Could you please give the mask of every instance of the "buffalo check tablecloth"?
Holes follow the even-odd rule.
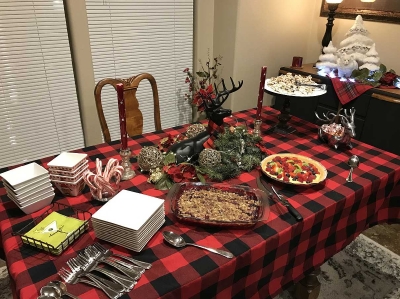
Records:
[[[133,290],[122,298],[271,298],[321,265],[329,258],[341,250],[369,226],[383,222],[400,222],[400,160],[398,156],[354,140],[354,149],[339,151],[330,148],[317,139],[317,126],[294,117],[290,122],[298,131],[285,137],[271,133],[263,134],[263,145],[273,153],[288,152],[304,155],[321,162],[328,169],[328,177],[324,183],[309,187],[294,187],[272,182],[304,217],[304,221],[298,222],[279,204],[272,202],[269,219],[259,223],[252,228],[239,230],[202,228],[181,224],[167,211],[165,224],[140,253],[131,252],[123,248],[97,240],[92,229],[80,238],[60,256],[53,256],[25,245],[13,233],[32,218],[38,216],[41,212],[26,216],[7,198],[4,188],[0,188],[0,221],[2,243],[16,295],[23,299],[36,298],[41,287],[50,281],[58,279],[57,271],[64,266],[67,259],[75,256],[77,252],[96,241],[120,253],[134,256],[138,259],[152,263],[153,267],[145,272]],[[236,256],[233,260],[193,247],[176,249],[163,242],[162,230],[171,230],[183,235],[185,239],[202,245],[229,250]],[[162,137],[184,133],[187,125],[135,137],[129,140],[128,144],[135,156],[142,147],[157,144]],[[148,176],[138,172],[136,158],[131,159],[137,174],[134,178],[121,184],[122,188],[165,199],[167,192],[154,189],[153,185],[147,182]],[[111,157],[118,158],[119,142],[86,147],[78,152],[88,153],[91,169],[97,157],[105,163]],[[67,197],[57,194],[55,200],[94,212],[102,205],[92,200],[86,188],[83,195],[76,197]],[[102,292],[84,284],[68,285],[69,291],[83,299],[107,298]],[[229,185],[242,184],[256,188],[256,179],[261,173],[257,169],[229,181]],[[278,111],[265,106],[262,116],[264,132],[277,122]],[[235,113],[234,118],[236,123],[252,126],[256,110],[252,109]],[[360,157],[360,167],[354,171],[353,183],[345,183],[349,170],[346,162],[353,153]],[[52,157],[38,161],[46,167]]]

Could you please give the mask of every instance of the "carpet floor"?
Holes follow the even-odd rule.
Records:
[[[362,234],[357,239],[345,248],[344,250],[337,254],[322,265],[319,279],[321,283],[321,292],[318,299],[400,299],[400,257]],[[9,280],[6,266],[0,262],[0,299],[12,299],[11,292],[9,286]],[[273,299],[291,299],[290,291],[284,291],[282,294]]]

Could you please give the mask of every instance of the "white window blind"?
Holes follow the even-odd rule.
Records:
[[[84,144],[69,45],[63,4],[62,0],[0,0],[0,138],[1,142],[0,151],[0,167],[10,166],[60,153],[61,151],[81,148]]]
[[[95,81],[97,82],[105,78],[127,78],[144,72],[152,74],[157,82],[161,113],[161,123],[163,128],[179,125],[190,121],[190,105],[185,101],[183,96],[188,89],[188,85],[184,83],[185,79],[184,69],[193,67],[193,0],[86,0],[91,49],[94,69]],[[118,109],[115,90],[110,86],[103,88],[102,97],[103,108],[112,139],[120,139]],[[144,132],[154,131],[154,122],[152,93],[149,82],[142,81],[138,89],[137,96],[139,103],[139,107],[144,117]]]

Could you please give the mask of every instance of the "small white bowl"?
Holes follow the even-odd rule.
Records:
[[[56,181],[54,180],[52,181],[54,184],[61,192],[62,193],[67,196],[78,196],[82,191],[85,186],[85,182],[83,179],[83,177],[81,177],[77,182],[73,183],[66,182],[60,181]]]
[[[73,176],[69,176],[50,174],[50,178],[51,180],[60,181],[69,182],[73,183],[78,181],[88,169],[88,164],[85,164],[83,168],[79,168],[79,172],[78,172]]]
[[[42,197],[41,197],[36,201],[33,202],[25,206],[18,206],[18,203],[17,206],[26,214],[30,214],[39,210],[51,204],[52,201],[55,196],[54,192],[50,193],[47,194]]]
[[[43,188],[29,194],[23,197],[20,197],[16,196],[12,193],[7,191],[7,194],[9,198],[14,200],[20,203],[21,204],[25,203],[26,201],[30,201],[31,199],[44,194],[52,191],[54,192],[53,186],[50,184],[47,185],[47,186]]]
[[[68,171],[72,172],[75,170],[86,161],[87,154],[63,152],[47,164],[48,168],[49,166],[49,170],[55,170]]]
[[[18,193],[7,185],[5,183],[4,185],[7,191],[16,198],[23,198],[27,196],[30,196],[39,191],[48,187],[51,187],[51,182],[49,178],[45,178],[47,179],[41,181],[36,184],[33,184],[23,189],[18,190]]]
[[[56,194],[55,193],[53,188],[50,188],[41,193],[34,196],[35,197],[30,197],[21,202],[17,200],[12,197],[9,197],[12,201],[20,207],[24,207],[33,203],[44,198],[46,198],[52,194]]]
[[[66,171],[51,169],[49,168],[50,175],[70,176],[74,176],[81,171],[86,168],[88,168],[88,160],[84,159],[82,164],[80,164],[78,168],[77,168],[73,171]]]
[[[5,172],[0,175],[3,179],[5,181],[14,189],[19,189],[27,186],[33,183],[39,179],[45,177],[49,175],[47,170],[41,166],[34,162],[29,164],[21,166]]]

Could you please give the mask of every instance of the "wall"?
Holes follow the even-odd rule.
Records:
[[[85,142],[86,146],[102,143],[102,135],[97,113],[94,97],[94,76],[91,52],[87,18],[85,0],[65,0],[66,12],[73,64],[75,78],[84,134]]]
[[[200,69],[199,60],[205,61],[209,55],[212,59],[213,55],[213,48],[214,26],[214,0],[195,0],[194,5],[194,69],[196,70]]]

